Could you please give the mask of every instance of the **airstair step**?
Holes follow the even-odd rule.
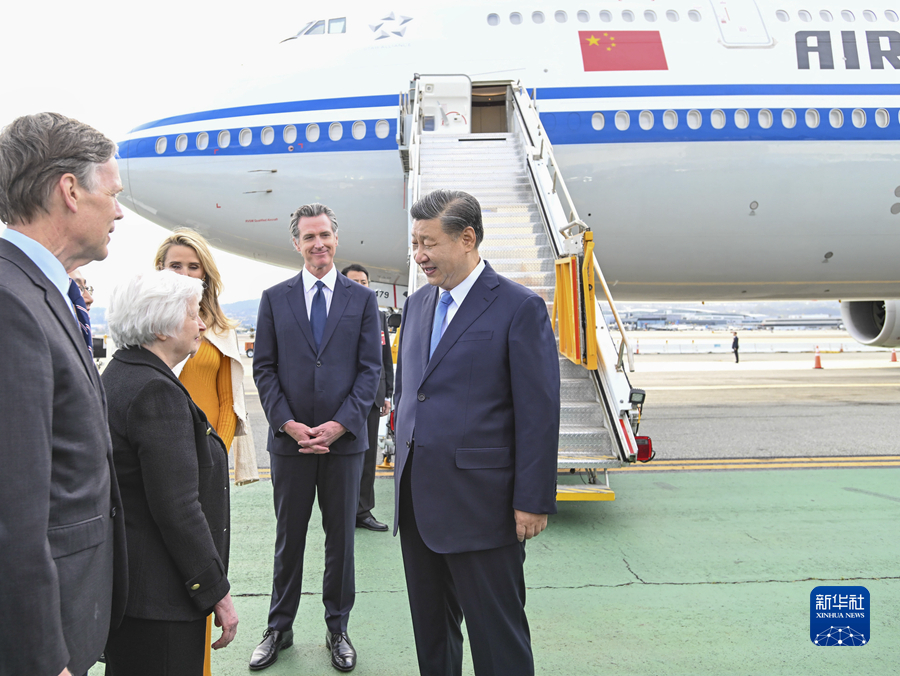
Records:
[[[569,453],[560,448],[558,455],[558,469],[605,469],[621,467],[625,464],[620,459],[610,455],[594,453]],[[611,490],[600,484],[586,484],[580,488],[584,490]],[[557,499],[577,500],[586,499],[615,499],[607,497],[590,498],[576,497],[561,498],[558,493]],[[567,485],[558,488],[568,490],[577,490],[577,486]]]
[[[522,233],[501,231],[496,223],[488,225],[483,219],[485,226],[485,236],[481,247],[492,246],[538,247],[549,246],[547,237],[543,232],[530,232]]]
[[[497,238],[509,238],[535,236],[545,236],[543,233],[543,226],[539,223],[525,221],[519,222],[508,220],[501,221],[499,220],[492,221],[485,218],[483,213],[482,217],[485,234],[485,241],[497,241]]]
[[[563,377],[561,380],[561,397],[562,401],[593,401],[596,397],[596,391],[593,382],[587,378],[567,378]]]
[[[547,287],[529,287],[531,291],[535,292],[540,297],[548,304],[548,314],[552,308],[552,303],[555,291],[555,286],[549,286]]]
[[[514,165],[498,163],[449,162],[422,167],[422,171],[425,175],[422,181],[432,181],[438,178],[445,179],[451,178],[457,180],[482,180],[487,177],[499,181],[506,181],[510,183],[529,183],[529,175]]]
[[[459,175],[446,177],[430,176],[428,180],[423,180],[420,185],[423,192],[439,189],[461,190],[468,193],[481,192],[497,192],[512,191],[508,194],[515,194],[517,197],[516,201],[521,202],[520,196],[531,194],[531,185],[525,180],[517,182],[487,174],[481,178]]]
[[[511,280],[530,288],[541,286],[555,286],[555,274],[552,272],[507,272],[503,275]]]
[[[539,272],[552,272],[554,267],[553,259],[542,259],[538,258],[526,259],[510,259],[498,258],[492,254],[489,250],[484,250],[481,255],[490,262],[495,271],[505,276],[510,273]]]
[[[424,134],[420,136],[420,141],[423,146],[446,146],[461,145],[466,146],[470,145],[503,144],[518,144],[514,134],[506,133],[493,133],[489,134],[470,134],[457,136],[440,134]]]
[[[443,164],[458,164],[464,161],[471,161],[473,165],[516,165],[525,166],[524,154],[517,148],[513,146],[498,148],[456,148],[437,150],[426,148],[421,151],[419,164],[422,168]]]
[[[582,366],[572,362],[566,357],[560,356],[559,358],[560,372],[561,378],[570,379],[588,379],[590,375],[588,370]]]
[[[524,247],[497,245],[488,245],[482,244],[480,250],[486,259],[499,259],[516,260],[520,259],[531,260],[536,259],[554,261],[552,251],[549,245],[540,246]]]
[[[421,194],[436,189],[455,189],[470,192],[477,197],[480,204],[502,206],[508,204],[512,206],[522,206],[533,202],[533,192],[530,183],[518,183],[498,181],[488,178],[483,181],[459,178],[442,179],[438,177],[428,178],[421,181]]]
[[[590,402],[563,402],[561,406],[560,415],[560,419],[561,425],[580,425],[605,428],[603,414],[599,402],[592,401]]]
[[[608,431],[604,427],[571,425],[560,425],[559,454],[564,455],[583,453],[596,454],[608,454],[612,446]]]

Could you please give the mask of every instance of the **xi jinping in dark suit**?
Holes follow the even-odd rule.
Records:
[[[254,360],[254,377],[269,425],[268,437],[277,525],[272,595],[267,629],[249,664],[252,670],[264,669],[277,659],[278,651],[293,643],[292,624],[300,601],[306,533],[316,493],[326,534],[323,597],[328,644],[335,668],[347,672],[355,666],[356,655],[347,634],[348,617],[354,602],[354,539],[361,472],[367,444],[366,421],[375,399],[381,368],[381,326],[374,292],[341,276],[332,264],[338,238],[335,214],[322,204],[311,204],[298,209],[291,218],[293,244],[303,257],[305,266],[299,275],[265,291],[260,302]]]
[[[527,676],[535,672],[525,611],[524,542],[546,528],[548,514],[554,513],[560,403],[558,355],[545,302],[528,289],[497,274],[477,253],[483,234],[480,206],[473,196],[460,192],[434,191],[412,206],[414,258],[431,284],[410,296],[403,311],[395,392],[397,453],[395,477],[399,529],[420,672],[428,676],[460,676],[462,659],[461,619],[465,619],[477,676]]]

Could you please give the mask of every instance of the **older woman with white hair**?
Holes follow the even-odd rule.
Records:
[[[198,349],[205,326],[198,313],[203,289],[202,281],[167,271],[142,273],[120,284],[113,292],[107,310],[108,331],[119,348],[102,376],[108,400],[110,434],[125,514],[129,578],[128,600],[122,626],[111,632],[106,650],[107,673],[116,676],[199,676],[203,671],[206,616],[212,611],[223,634],[211,647],[224,648],[234,637],[238,620],[229,592],[227,575],[229,544],[229,489],[227,454],[223,443],[172,370]]]

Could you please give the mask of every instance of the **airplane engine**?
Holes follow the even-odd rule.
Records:
[[[847,330],[855,340],[865,345],[880,347],[900,347],[900,300],[889,300],[887,301],[845,301],[841,303],[841,311],[843,322]]]

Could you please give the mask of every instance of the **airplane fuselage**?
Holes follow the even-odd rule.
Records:
[[[869,299],[900,298],[900,25],[888,2],[870,2],[872,15],[826,3],[805,15],[765,0],[602,2],[584,16],[578,6],[546,6],[541,24],[517,3],[459,3],[432,9],[419,4],[370,5],[365,11],[345,15],[344,33],[301,35],[280,45],[269,68],[240,82],[221,106],[140,125],[119,145],[127,206],[165,227],[194,226],[220,248],[277,265],[299,268],[300,260],[288,241],[289,214],[300,204],[317,201],[333,207],[340,222],[338,263],[363,262],[380,283],[406,283],[408,242],[403,170],[396,145],[398,97],[415,73],[465,73],[474,81],[516,80],[535,93],[542,120],[582,219],[595,230],[599,260],[617,300]]]

